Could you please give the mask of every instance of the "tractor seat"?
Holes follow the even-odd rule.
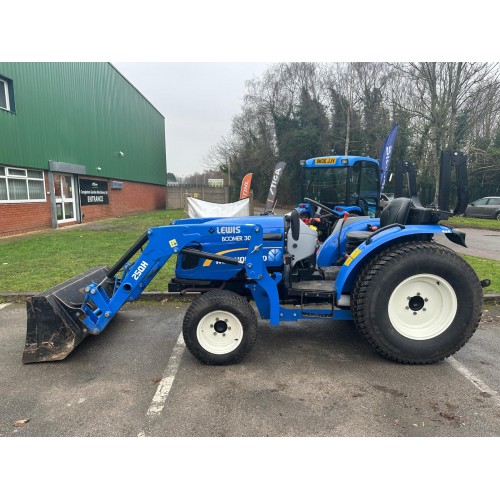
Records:
[[[392,224],[406,224],[412,203],[411,198],[395,198],[389,202],[383,210],[380,216],[380,228]],[[366,240],[374,231],[352,231],[345,234],[350,245],[351,246],[358,246]]]

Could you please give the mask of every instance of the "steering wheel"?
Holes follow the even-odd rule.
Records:
[[[340,219],[342,215],[329,207],[317,201],[313,200],[309,198],[304,198],[304,201],[310,203],[315,206],[320,208],[327,212],[329,216],[334,216]]]

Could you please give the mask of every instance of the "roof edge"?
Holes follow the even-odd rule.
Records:
[[[160,112],[156,106],[152,104],[150,100],[146,98],[142,92],[123,75],[123,73],[118,70],[112,63],[108,62],[106,63],[111,66],[122,78],[144,98],[144,100],[148,102],[160,115],[165,121],[165,116]]]

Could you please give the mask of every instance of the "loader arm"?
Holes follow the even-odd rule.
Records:
[[[194,227],[190,225],[175,225],[152,228],[147,231],[147,246],[137,258],[134,263],[129,265],[125,264],[123,275],[117,282],[116,289],[110,297],[101,284],[92,283],[85,289],[86,293],[85,299],[81,309],[84,314],[82,321],[90,333],[97,334],[103,330],[122,306],[128,301],[136,300],[172,255],[185,253],[216,261],[227,263],[235,266],[235,274],[244,269],[249,278],[256,281],[271,301],[272,296],[279,304],[279,299],[274,282],[269,276],[265,268],[261,253],[263,241],[263,231],[259,225],[247,224],[239,226],[243,237],[248,236],[248,250],[245,262],[241,262],[237,259],[185,248],[210,235],[210,227],[199,225]]]
[[[124,304],[137,299],[171,256],[183,253],[196,254],[202,258],[234,265],[234,275],[243,270],[260,294],[267,296],[270,306],[272,323],[278,324],[279,298],[276,281],[269,276],[262,257],[263,235],[262,226],[255,224],[237,224],[248,245],[247,255],[244,262],[238,259],[187,248],[204,238],[211,238],[213,229],[209,224],[186,224],[155,227],[148,230],[123,256],[112,268],[97,268],[33,298],[27,305],[28,315],[27,339],[23,356],[23,363],[64,359],[87,335],[101,333]],[[134,262],[128,261],[140,251]],[[116,276],[123,269],[121,277]]]

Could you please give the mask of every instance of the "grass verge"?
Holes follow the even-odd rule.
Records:
[[[445,221],[442,221],[442,224],[450,227],[457,228],[471,228],[486,229],[491,230],[500,231],[500,221],[493,219],[482,219],[466,217],[453,217]]]
[[[173,220],[186,217],[182,210],[163,210],[143,214],[127,216],[76,226],[66,229],[0,242],[0,267],[1,273],[0,292],[40,292],[58,284],[90,268],[100,265],[113,265],[149,227],[168,225]],[[175,259],[170,259],[148,286],[148,291],[166,291],[168,283],[174,272]]]
[[[144,232],[147,228],[169,224],[173,220],[187,217],[182,210],[163,210],[143,214],[126,216],[105,220],[41,234],[34,234],[19,238],[7,239],[0,243],[0,267],[1,275],[0,292],[40,292],[58,284],[90,268],[100,265],[113,265]],[[500,293],[500,261],[474,257],[464,256],[476,272],[480,279],[491,279],[492,285],[484,289],[485,293]],[[174,274],[175,259],[170,259],[148,286],[147,291],[166,291],[170,280]],[[500,222],[475,219],[466,219],[481,222],[497,223],[500,230]]]
[[[500,261],[465,255],[461,255],[474,269],[480,280],[487,279],[491,279],[491,285],[483,289],[484,293],[489,294],[496,294],[500,293]]]

